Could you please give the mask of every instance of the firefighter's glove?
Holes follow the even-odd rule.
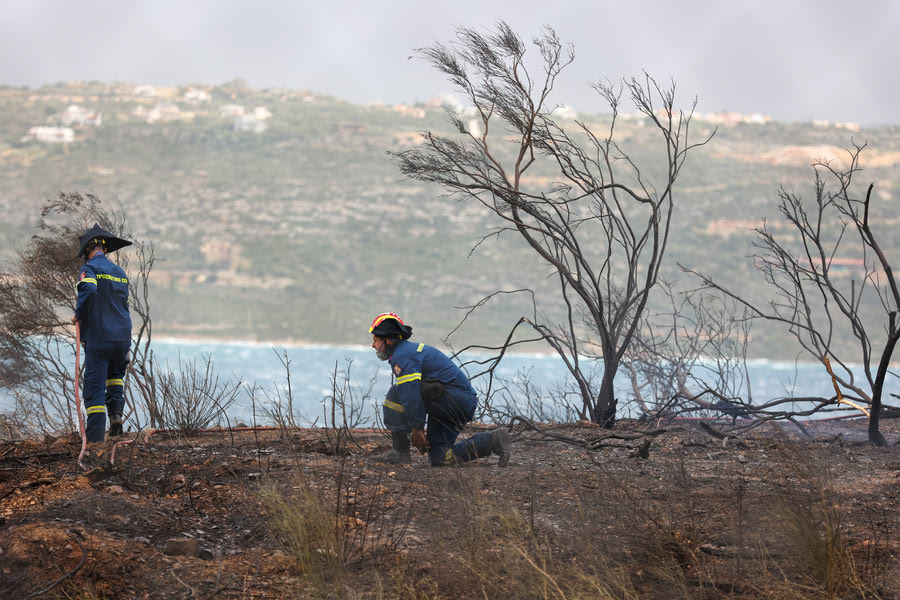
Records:
[[[411,440],[411,445],[417,449],[421,455],[427,452],[429,446],[423,429],[412,429]]]

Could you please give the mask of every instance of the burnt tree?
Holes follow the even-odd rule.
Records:
[[[848,404],[868,406],[868,436],[871,443],[882,445],[887,443],[879,430],[884,384],[900,334],[898,319],[900,294],[891,264],[873,229],[872,202],[873,184],[862,196],[855,190],[854,177],[860,171],[859,158],[865,144],[848,151],[848,167],[842,167],[831,161],[820,160],[813,164],[815,176],[812,198],[806,199],[782,187],[779,191],[779,210],[781,219],[788,227],[772,228],[766,223],[756,229],[754,265],[775,295],[765,305],[722,286],[711,276],[687,269],[701,278],[705,286],[721,291],[746,306],[754,318],[776,322],[785,327],[810,357],[822,364],[823,376],[834,377],[837,394],[830,404],[834,405],[848,395],[853,398]],[[851,361],[862,364],[864,381],[859,381],[850,367]],[[852,264],[858,272],[847,272],[845,264]]]
[[[605,80],[592,86],[610,112],[598,124],[566,119],[550,98],[558,79],[574,58],[573,49],[564,47],[553,30],[545,27],[533,41],[538,67],[528,68],[527,44],[502,21],[490,33],[461,27],[454,42],[419,49],[418,54],[443,73],[471,105],[469,114],[447,108],[455,132],[452,136],[423,131],[424,143],[393,155],[401,173],[415,180],[436,184],[460,200],[479,204],[496,221],[496,228],[482,240],[509,232],[521,238],[558,283],[559,319],[529,317],[519,321],[527,323],[563,358],[578,387],[583,403],[582,417],[600,423],[615,401],[613,381],[656,284],[669,239],[677,179],[690,151],[708,142],[688,143],[693,104],[688,114],[675,108],[675,86],[662,86],[647,75],[613,84]],[[621,122],[627,123],[628,133],[622,139],[639,136],[642,150],[640,161],[621,145],[617,133]],[[603,372],[599,390],[594,388],[587,368],[602,360]],[[625,98],[637,113],[625,119],[618,114]]]

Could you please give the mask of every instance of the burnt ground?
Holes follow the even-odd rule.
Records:
[[[0,598],[34,598],[737,598],[900,597],[900,422],[889,420],[881,423],[889,448],[865,444],[865,422],[843,421],[809,427],[805,437],[795,427],[760,426],[723,440],[692,422],[671,423],[656,429],[625,422],[611,432],[586,424],[536,426],[518,421],[511,434],[513,458],[503,470],[494,456],[455,468],[431,469],[422,456],[403,466],[380,465],[369,458],[389,446],[388,436],[372,430],[336,433],[326,429],[217,431],[190,438],[163,432],[115,449],[85,460],[87,471],[76,464],[81,441],[76,437],[0,444]],[[293,507],[300,518],[337,523],[339,550],[316,548],[304,555],[277,527],[278,506]],[[336,553],[343,559],[337,568],[327,560]]]

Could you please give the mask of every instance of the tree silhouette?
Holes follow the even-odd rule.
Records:
[[[765,305],[725,288],[710,275],[691,269],[686,270],[700,277],[706,287],[721,291],[746,306],[753,317],[782,323],[797,340],[805,352],[822,364],[824,374],[834,378],[836,396],[830,404],[841,402],[868,405],[869,441],[882,446],[887,443],[879,430],[884,384],[900,334],[897,318],[900,307],[900,292],[891,265],[874,232],[871,205],[873,184],[863,198],[854,192],[853,180],[859,169],[859,156],[865,145],[855,146],[848,153],[850,166],[843,168],[829,161],[818,161],[812,165],[815,172],[814,197],[809,201],[783,187],[779,190],[779,212],[787,227],[770,229],[767,223],[756,229],[754,264],[775,294]],[[854,260],[860,272],[848,273],[842,269],[843,258]],[[865,381],[859,382],[849,362],[861,362]],[[846,340],[854,340],[858,353],[848,356]]]
[[[575,120],[569,124],[555,114],[551,96],[560,75],[574,59],[574,51],[564,46],[549,26],[533,39],[541,67],[529,70],[525,42],[502,21],[490,33],[460,27],[455,42],[423,48],[417,52],[449,79],[474,109],[472,118],[448,108],[449,118],[459,136],[449,137],[425,131],[423,144],[392,154],[401,172],[412,179],[434,183],[463,201],[479,203],[496,220],[496,229],[478,243],[508,231],[520,236],[558,281],[559,301],[566,315],[555,321],[534,315],[522,318],[516,325],[527,324],[561,356],[578,387],[583,404],[582,416],[600,424],[615,407],[613,380],[656,284],[669,237],[674,204],[674,185],[690,151],[709,142],[688,143],[691,115],[675,109],[675,85],[663,87],[646,74],[640,79],[596,83],[592,86],[612,111],[601,125]],[[630,134],[655,139],[657,153],[635,158],[624,148],[616,134],[624,95],[638,112],[629,118]],[[603,372],[599,391],[593,388],[589,366],[602,360]]]

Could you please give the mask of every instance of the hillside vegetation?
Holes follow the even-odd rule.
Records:
[[[343,344],[368,342],[366,329],[373,315],[390,309],[414,324],[418,338],[437,341],[464,317],[463,310],[495,290],[531,287],[544,299],[553,299],[554,280],[513,236],[478,243],[493,225],[476,206],[460,203],[418,183],[402,180],[388,153],[414,145],[421,130],[448,131],[446,116],[438,101],[407,107],[357,105],[308,92],[276,89],[254,90],[237,81],[222,85],[158,88],[120,83],[76,82],[36,89],[0,88],[0,205],[6,217],[0,227],[0,251],[5,259],[30,239],[43,202],[63,191],[94,192],[106,203],[122,205],[134,234],[157,245],[151,302],[155,335]],[[869,144],[862,156],[864,184],[875,183],[877,235],[896,265],[900,265],[897,198],[900,175],[900,128],[857,131],[846,126],[770,122],[727,125],[698,114],[691,125],[696,140],[719,128],[711,143],[694,154],[678,182],[674,233],[669,246],[667,277],[688,288],[677,262],[710,272],[749,295],[771,294],[752,273],[752,229],[768,218],[774,227],[779,185],[812,197],[813,161],[824,158],[841,159],[852,142]],[[473,317],[457,342],[500,343],[511,324],[531,310],[524,298],[493,302]],[[650,172],[654,167],[643,122],[620,115],[616,136]],[[775,357],[795,355],[777,328],[754,328],[753,355]],[[62,143],[40,141],[38,126],[69,128],[73,141]],[[579,119],[600,129],[608,126],[608,115],[578,115]],[[534,176],[556,181],[554,171],[537,169]],[[560,309],[551,301],[543,306],[549,312]]]

